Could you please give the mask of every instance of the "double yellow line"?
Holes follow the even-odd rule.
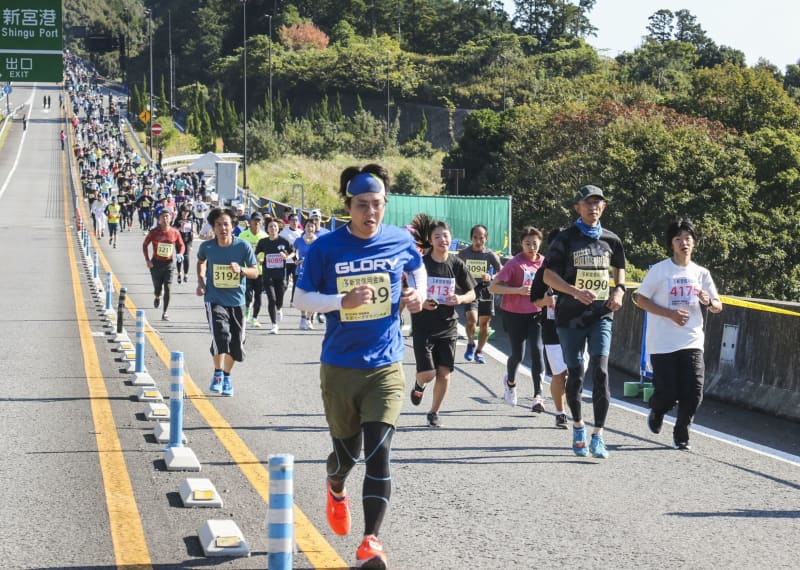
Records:
[[[83,303],[68,214],[66,179],[64,175],[65,223],[71,265],[76,308],[95,425],[98,436],[98,445],[111,525],[112,540],[118,566],[129,568],[152,568],[139,515],[111,411],[108,396],[98,362],[97,354]],[[245,443],[194,382],[189,374],[185,372],[184,385],[186,394],[204,420],[210,427],[264,502],[269,505],[269,473],[260,459],[255,456]],[[294,510],[296,543],[313,567],[319,569],[340,569],[349,567],[295,503]],[[148,324],[146,332],[147,339],[168,370],[170,366],[170,351],[155,331]],[[99,259],[106,271],[112,269],[92,236]],[[126,306],[131,314],[135,316],[136,307],[128,296]],[[120,290],[121,285],[112,271],[112,277],[116,290]],[[82,200],[79,205],[83,219],[88,220]]]

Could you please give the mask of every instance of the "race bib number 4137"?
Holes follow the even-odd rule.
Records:
[[[371,302],[352,309],[341,308],[340,317],[342,322],[354,322],[374,320],[388,317],[391,313],[392,299],[390,275],[386,273],[373,273],[358,275],[337,277],[337,291],[341,294],[345,294],[356,287],[363,285],[371,285],[376,290]]]

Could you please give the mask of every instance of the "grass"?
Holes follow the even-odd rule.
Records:
[[[344,168],[353,165],[364,165],[374,161],[385,166],[393,178],[402,170],[406,170],[421,182],[421,194],[428,195],[440,194],[442,187],[440,172],[444,154],[438,151],[431,159],[411,158],[393,155],[371,160],[359,159],[347,154],[341,154],[326,160],[319,160],[297,155],[290,155],[274,160],[248,164],[248,187],[253,195],[296,207],[315,208],[338,215],[344,214],[338,191],[339,175]],[[165,139],[163,158],[198,153],[195,137],[173,131]],[[147,142],[144,132],[138,130],[136,135],[143,144]],[[159,118],[159,122],[167,129],[173,128],[167,119]],[[242,183],[241,167],[238,174]]]
[[[340,215],[344,214],[341,198],[338,193],[339,175],[344,168],[353,165],[362,166],[370,162],[376,162],[385,166],[393,176],[402,169],[408,169],[422,184],[422,194],[430,195],[440,193],[442,185],[440,175],[443,153],[438,153],[430,159],[411,159],[396,155],[370,160],[358,159],[349,155],[341,154],[327,160],[319,160],[301,156],[288,156],[272,161],[264,161],[248,165],[248,185],[254,195],[297,207],[314,208]]]

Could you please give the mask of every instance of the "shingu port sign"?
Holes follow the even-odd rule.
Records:
[[[63,78],[63,12],[61,0],[3,0],[0,4],[0,81],[45,82],[61,82]]]

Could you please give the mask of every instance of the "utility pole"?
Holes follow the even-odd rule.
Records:
[[[247,0],[240,0],[243,5],[243,109],[244,125],[243,136],[244,149],[243,156],[243,188],[247,190],[247,45],[246,22],[246,10]]]
[[[169,23],[169,36],[168,34],[169,42],[169,64],[170,84],[170,88],[169,103],[170,107],[169,112],[172,117],[172,111],[174,108],[174,76],[173,57],[171,35],[171,11],[172,10],[168,11]]]
[[[149,154],[151,166],[152,168],[153,160],[152,161],[153,154],[152,127],[154,110],[153,105],[153,63],[152,40],[152,10],[148,9],[145,9],[148,19],[149,52],[149,109],[148,126],[149,148]]]

